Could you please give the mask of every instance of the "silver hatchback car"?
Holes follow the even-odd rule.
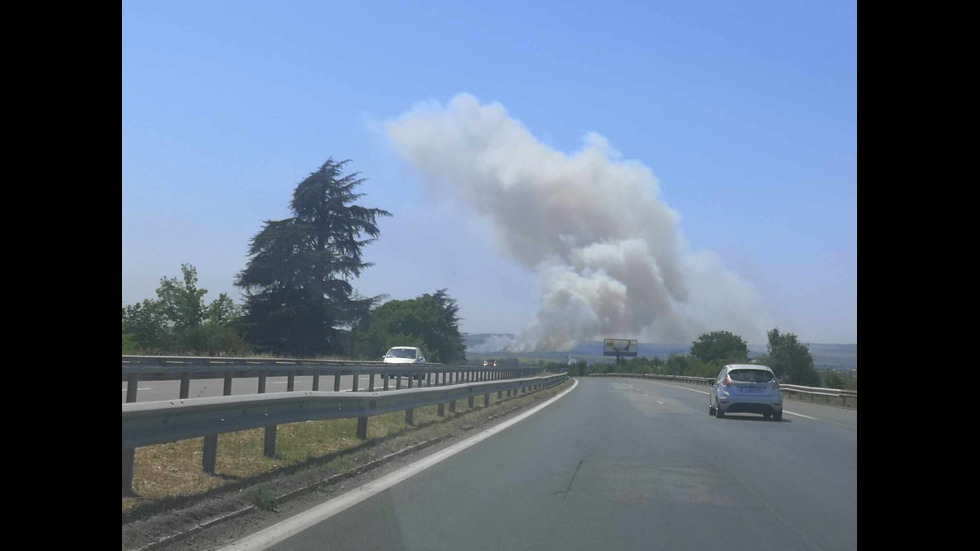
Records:
[[[724,366],[713,385],[709,398],[709,415],[714,415],[718,418],[723,418],[726,413],[749,413],[762,414],[764,419],[782,420],[782,396],[779,384],[770,368],[762,365],[750,364],[733,364]]]

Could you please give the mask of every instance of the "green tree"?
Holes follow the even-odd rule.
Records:
[[[198,326],[203,322],[205,315],[205,306],[203,297],[207,293],[207,289],[198,289],[196,268],[188,264],[181,264],[182,282],[174,278],[163,277],[156,292],[162,314],[169,320],[174,328],[178,331]]]
[[[195,326],[176,331],[176,349],[198,355],[244,355],[250,353],[251,349],[242,337],[240,307],[235,304],[227,294],[221,293],[219,297],[210,304],[202,308],[204,315],[203,320]]]
[[[820,381],[819,375],[815,369],[812,356],[809,351],[808,346],[799,342],[797,335],[790,333],[780,333],[777,327],[767,332],[769,357],[767,365],[772,369],[777,378],[785,378],[787,382],[795,384],[813,386],[818,385]]]
[[[240,309],[227,294],[221,293],[218,298],[209,305],[205,311],[205,320],[207,324],[216,325],[234,324],[240,317]]]
[[[129,353],[146,353],[163,352],[169,349],[172,339],[172,332],[167,319],[160,304],[153,300],[146,299],[142,302],[122,307],[122,328],[123,334],[129,336],[129,342],[124,338],[124,349]]]
[[[163,277],[156,292],[158,300],[147,300],[122,308],[123,353],[164,353],[217,355],[248,353],[250,349],[241,337],[239,325],[240,310],[226,294],[222,294],[209,305],[205,304],[206,289],[197,289],[197,269],[188,264],[182,264],[182,279]]]
[[[728,331],[715,331],[699,335],[698,339],[692,343],[691,354],[703,362],[718,366],[730,363],[743,363],[748,361],[748,351],[747,342],[737,335]]]
[[[126,332],[125,328],[123,328],[122,337],[122,354],[126,355],[129,354],[137,354],[139,351],[134,338],[132,334]]]
[[[357,325],[355,340],[356,353],[359,357],[371,359],[382,356],[390,346],[419,346],[425,351],[428,362],[461,363],[465,360],[465,345],[459,329],[458,304],[443,289],[413,299],[389,301],[374,309]]]
[[[354,191],[363,181],[355,173],[344,176],[340,171],[349,161],[336,162],[330,159],[296,187],[290,206],[294,216],[284,220],[265,222],[262,230],[251,240],[248,263],[235,282],[246,294],[243,321],[247,341],[265,350],[296,356],[334,354],[344,350],[345,340],[344,330],[357,322],[380,298],[361,298],[355,295],[349,279],[358,277],[370,264],[363,261],[361,249],[378,237],[377,217],[392,215],[381,209],[363,207],[353,203],[364,195]]]

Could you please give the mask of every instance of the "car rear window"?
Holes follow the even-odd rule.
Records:
[[[741,369],[735,369],[728,374],[733,381],[742,382],[755,382],[759,383],[770,382],[774,379],[772,372],[763,370]]]

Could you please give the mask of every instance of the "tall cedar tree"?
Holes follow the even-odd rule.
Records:
[[[342,328],[352,325],[379,301],[381,297],[361,298],[356,295],[349,281],[371,265],[362,261],[361,248],[378,238],[377,217],[392,215],[384,210],[361,207],[353,203],[363,196],[353,190],[365,181],[355,173],[344,176],[340,171],[349,160],[335,162],[331,158],[295,188],[290,207],[295,216],[284,220],[264,222],[264,228],[251,240],[248,265],[239,275],[235,284],[245,290],[245,340],[265,351],[299,357],[338,353],[345,348],[345,333]]]

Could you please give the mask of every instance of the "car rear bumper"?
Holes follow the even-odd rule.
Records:
[[[719,403],[719,407],[723,413],[744,413],[767,414],[772,414],[779,413],[782,409],[780,405],[758,402],[739,402]]]
[[[735,394],[730,392],[719,394],[717,402],[717,407],[726,413],[756,413],[760,414],[777,413],[782,410],[782,398],[781,394],[762,394],[758,395],[746,394]]]

